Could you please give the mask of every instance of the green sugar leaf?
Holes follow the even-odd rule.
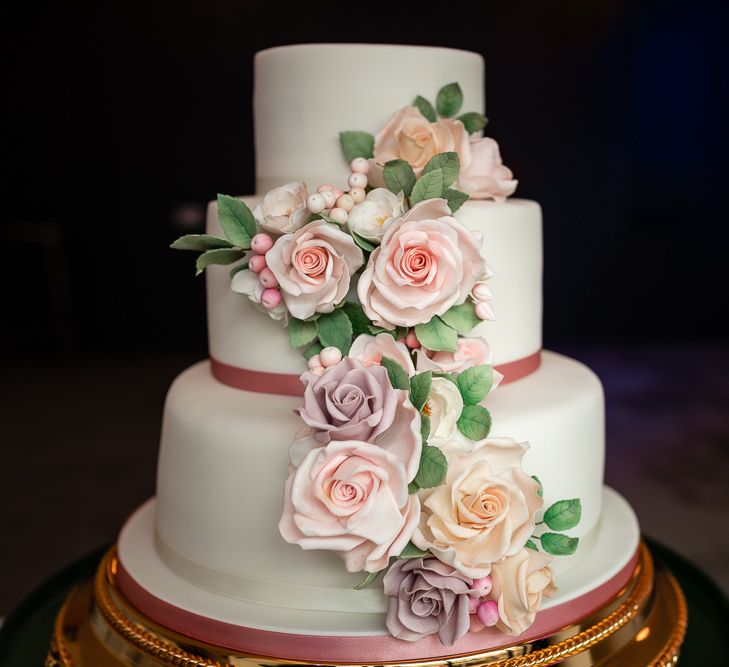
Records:
[[[372,252],[377,246],[373,244],[373,243],[354,232],[350,229],[350,233],[355,243],[363,250],[367,252]]]
[[[339,348],[343,355],[347,355],[352,341],[353,329],[352,324],[346,314],[342,309],[338,309],[333,312],[321,315],[316,323],[318,336],[321,343],[324,347],[332,346]]]
[[[447,200],[451,212],[454,213],[469,199],[469,195],[456,189],[446,188],[443,193],[443,197]]]
[[[540,479],[535,475],[530,476],[536,481],[538,485],[537,492],[538,497],[543,497],[543,487]]]
[[[421,175],[427,174],[438,169],[442,169],[443,187],[447,187],[451,185],[455,182],[459,175],[460,163],[457,152],[443,152],[435,155],[425,166]]]
[[[196,265],[196,275],[200,275],[209,265],[226,265],[231,264],[241,259],[244,254],[243,250],[236,248],[225,248],[209,250],[203,253],[197,258]]]
[[[451,307],[447,312],[440,316],[443,321],[458,332],[464,334],[469,332],[483,321],[476,315],[475,308],[475,303],[470,299],[468,299],[462,304]]]
[[[300,348],[308,345],[317,339],[317,325],[315,321],[304,321],[290,317],[288,323],[287,331],[290,345],[294,348]]]
[[[442,451],[437,447],[428,445],[424,445],[422,449],[419,469],[414,481],[420,489],[423,489],[438,486],[445,481],[447,470],[447,461]]]
[[[421,438],[424,447],[429,439],[430,433],[431,425],[429,417],[423,413],[421,413]]]
[[[304,358],[308,360],[322,351],[323,347],[318,341],[308,347],[303,353]]]
[[[349,162],[358,157],[362,157],[368,159],[373,157],[374,145],[375,140],[373,135],[366,132],[358,131],[344,131],[339,134],[341,146],[346,159]]]
[[[460,417],[457,422],[457,425],[462,434],[467,438],[474,441],[478,441],[487,437],[490,431],[491,425],[491,415],[487,409],[479,405],[465,405]]]
[[[397,559],[406,559],[421,558],[429,556],[429,552],[420,549],[411,542],[408,542],[399,555]]]
[[[533,550],[538,551],[538,548],[534,541],[530,539],[526,542],[525,547]]]
[[[491,389],[493,382],[493,373],[491,365],[480,365],[463,370],[457,377],[457,384],[465,406],[478,405],[488,394]]]
[[[170,245],[170,248],[178,250],[189,250],[202,252],[213,249],[231,248],[233,246],[228,240],[205,234],[192,234],[186,235],[179,238]]]
[[[411,197],[411,204],[414,205],[421,201],[441,197],[443,190],[443,173],[442,169],[438,168],[426,174],[422,175],[420,179],[416,182],[412,190]]]
[[[436,100],[436,108],[438,112],[442,117],[449,118],[455,116],[460,110],[463,104],[463,94],[459,84],[455,82],[443,86],[438,92]]]
[[[227,239],[238,248],[249,249],[252,237],[258,232],[254,217],[247,205],[239,199],[218,193],[217,200],[219,221]]]
[[[418,95],[413,101],[412,105],[415,106],[426,119],[431,122],[437,122],[437,117],[436,112],[432,104],[422,96]]]
[[[406,371],[399,363],[390,358],[383,356],[381,359],[381,365],[386,368],[391,385],[396,389],[401,389],[405,390],[409,389],[409,379]]]
[[[570,529],[576,526],[580,522],[582,509],[580,499],[559,500],[553,504],[545,511],[543,519],[547,526],[551,529],[557,531],[562,531]]]
[[[573,554],[576,550],[579,542],[579,538],[574,538],[558,533],[545,533],[540,536],[542,547],[546,553],[557,556],[568,555]]]
[[[403,192],[404,196],[409,197],[416,182],[416,176],[411,166],[407,161],[400,159],[397,159],[386,162],[383,169],[383,178],[388,189],[392,192],[396,194]]]
[[[342,309],[346,314],[352,324],[353,330],[353,334],[355,337],[361,334],[366,334],[370,333],[369,328],[371,324],[369,319],[365,313],[362,307],[359,303],[349,302],[345,302],[342,307]]]
[[[236,265],[230,269],[229,274],[231,279],[239,272],[248,268],[249,264],[248,260],[245,260],[241,263]]]
[[[457,376],[451,373],[444,372],[438,371],[434,371],[432,376],[445,379],[449,381],[458,386]]]
[[[457,119],[462,122],[466,130],[469,134],[480,131],[486,126],[488,119],[483,114],[476,112],[468,112],[459,116]]]
[[[432,371],[426,371],[417,374],[410,378],[410,401],[417,410],[421,410],[425,404],[429,396],[432,382]]]
[[[449,326],[440,317],[434,316],[428,323],[415,325],[415,330],[416,336],[421,345],[432,351],[450,351],[455,352],[457,349],[457,342],[458,336],[456,330]]]
[[[354,587],[355,590],[362,590],[368,588],[379,576],[380,572],[373,573],[369,573],[364,580],[355,586]]]

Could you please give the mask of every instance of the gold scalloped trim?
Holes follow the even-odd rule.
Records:
[[[653,560],[646,546],[641,544],[640,570],[628,598],[605,618],[582,631],[556,644],[542,648],[528,654],[488,663],[493,667],[545,667],[583,652],[614,634],[637,616],[645,606],[653,590],[654,572]],[[114,587],[117,564],[116,551],[113,547],[104,557],[94,578],[94,595],[96,607],[107,623],[124,639],[143,653],[165,664],[183,667],[234,667],[229,663],[198,656],[153,633],[127,617],[115,602],[109,590]],[[679,650],[685,636],[688,616],[686,601],[676,580],[667,572],[668,579],[678,607],[678,618],[664,647],[648,667],[669,667],[676,664]],[[56,620],[50,651],[46,660],[46,667],[75,667],[64,634],[64,623],[68,602],[62,608]],[[419,666],[474,665],[488,661],[487,653],[469,653],[436,660],[418,662]],[[306,665],[311,663],[248,655],[250,664],[281,665]],[[371,663],[383,665],[393,665],[396,663]]]

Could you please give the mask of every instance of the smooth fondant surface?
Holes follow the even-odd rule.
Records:
[[[541,349],[542,288],[542,248],[541,209],[535,201],[511,199],[504,204],[482,201],[468,201],[455,215],[466,226],[484,236],[483,253],[494,275],[488,282],[493,294],[492,304],[496,313],[496,321],[481,323],[472,334],[483,336],[490,344],[497,364],[508,363],[531,355]],[[206,271],[209,345],[210,356],[228,365],[261,371],[300,374],[307,366],[300,352],[290,347],[286,330],[282,325],[256,309],[246,296],[233,292],[230,287],[229,266],[210,266]],[[213,201],[208,206],[207,233],[222,235],[217,216],[217,204]],[[255,205],[257,198],[243,198],[252,209]]]
[[[339,131],[360,130],[375,134],[395,111],[411,103],[419,93],[434,102],[437,92],[443,85],[458,81],[464,93],[464,111],[484,111],[484,62],[479,54],[456,49],[378,44],[307,44],[272,48],[256,54],[254,66],[254,123],[256,158],[257,192],[263,193],[273,187],[291,181],[304,181],[314,189],[320,184],[329,183],[342,187],[346,185],[348,166],[342,154],[339,142]],[[322,90],[322,81],[329,92],[323,95],[313,92]]]
[[[343,610],[352,604],[370,611],[383,604],[371,591],[357,592],[351,590],[363,577],[346,572],[339,557],[328,551],[305,551],[282,540],[277,528],[282,506],[283,484],[287,474],[289,445],[302,424],[293,411],[302,402],[300,398],[246,392],[223,385],[212,378],[209,362],[201,362],[181,374],[171,386],[165,408],[158,472],[156,524],[162,555],[171,566],[191,580],[227,592],[258,587],[266,599],[276,599],[285,590],[286,604],[311,609],[323,607]],[[576,361],[545,351],[542,366],[534,374],[497,390],[487,402],[494,418],[492,433],[532,442],[523,462],[528,473],[538,475],[544,484],[545,507],[558,499],[580,497],[583,508],[582,521],[570,534],[583,538],[583,544],[573,556],[557,559],[555,569],[560,574],[586,555],[601,512],[603,468],[603,397],[600,382],[590,370]]]

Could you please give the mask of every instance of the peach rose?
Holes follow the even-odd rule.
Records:
[[[420,174],[430,159],[439,153],[453,151],[470,158],[469,137],[462,122],[451,119],[442,119],[432,123],[425,118],[415,106],[407,106],[393,114],[375,138],[374,154],[368,176],[371,185],[382,188],[385,184],[382,175],[384,164],[390,160],[403,159],[410,164],[416,175]]]
[[[350,236],[334,225],[322,220],[315,220],[292,234],[286,234],[278,238],[271,249],[266,254],[266,262],[278,281],[283,299],[289,312],[298,319],[305,319],[316,313],[330,313],[345,297],[349,289],[351,277],[364,263],[363,253]]]
[[[308,222],[310,214],[306,204],[308,193],[306,185],[300,182],[292,182],[273,189],[266,194],[262,202],[254,209],[253,214],[259,226],[262,230],[275,235],[294,232]]]
[[[359,335],[354,341],[347,356],[360,360],[366,366],[376,366],[380,365],[382,357],[385,356],[399,363],[406,371],[409,377],[415,374],[415,369],[409,351],[403,343],[396,341],[389,333],[380,333],[375,336],[364,334]]]
[[[459,155],[461,159],[461,167],[456,187],[476,199],[492,199],[501,203],[516,190],[518,181],[513,179],[513,175],[510,169],[504,165],[502,160],[497,142],[490,138],[478,138],[471,141],[468,154],[464,153]]]
[[[489,597],[497,601],[498,605],[499,617],[496,627],[506,634],[515,636],[525,632],[534,621],[536,614],[541,607],[543,596],[550,597],[557,589],[554,583],[554,575],[549,563],[553,560],[550,555],[527,548],[523,548],[515,554],[493,564],[491,572],[493,587]]]
[[[390,558],[399,554],[408,542],[419,519],[420,505],[417,496],[408,495],[408,480],[404,465],[391,453],[376,445],[354,441],[337,441],[310,451],[286,481],[283,512],[278,529],[287,542],[297,544],[304,549],[323,549],[337,552],[344,560],[346,569],[351,572],[363,571],[376,572],[385,568]]]
[[[517,553],[529,539],[535,527],[534,514],[544,503],[537,493],[538,483],[522,470],[522,459],[529,443],[519,443],[509,438],[490,438],[478,443],[471,453],[454,455],[449,458],[446,480],[443,485],[420,492],[422,511],[418,527],[411,538],[418,548],[430,551],[441,560],[455,567],[469,577],[478,578],[488,575],[494,562]]]
[[[421,201],[399,220],[390,224],[383,238],[382,244],[372,252],[367,266],[358,283],[358,296],[367,316],[377,325],[388,329],[428,322],[433,316],[443,314],[452,306],[463,303],[473,287],[486,273],[486,264],[480,253],[480,239],[452,216],[444,198]]]

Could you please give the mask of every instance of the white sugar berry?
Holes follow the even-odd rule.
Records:
[[[330,346],[323,349],[318,355],[322,366],[326,368],[336,365],[342,360],[342,353],[338,348]]]
[[[366,174],[359,172],[353,172],[350,176],[348,180],[350,187],[359,188],[365,188],[368,183],[368,178]]]
[[[352,160],[350,164],[351,171],[358,173],[367,174],[370,168],[370,164],[368,160],[362,157],[359,157]]]
[[[327,206],[326,201],[324,197],[321,193],[312,193],[307,199],[307,207],[309,211],[315,214],[321,213]]]
[[[321,362],[320,357],[318,354],[313,356],[308,360],[308,365],[309,369],[313,369],[322,366]]]
[[[348,194],[353,200],[355,204],[358,204],[365,200],[366,196],[366,191],[362,188],[353,187],[355,188],[351,188]]]
[[[319,194],[325,199],[326,208],[331,208],[335,205],[336,197],[335,193],[331,190],[320,190]]]
[[[353,198],[348,194],[343,194],[337,198],[335,205],[339,208],[343,209],[347,212],[351,211],[355,204]]]
[[[342,208],[337,207],[331,209],[329,213],[329,217],[335,222],[341,224],[345,224],[348,219],[348,214],[346,210]]]

